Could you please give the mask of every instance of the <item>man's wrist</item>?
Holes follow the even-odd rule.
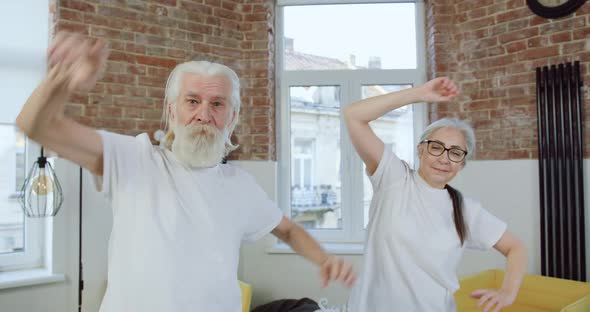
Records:
[[[329,260],[331,256],[328,254],[324,253],[320,259],[321,259],[319,263],[319,266],[322,266]]]

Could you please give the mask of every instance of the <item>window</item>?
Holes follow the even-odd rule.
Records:
[[[341,183],[339,170],[340,166],[340,147],[339,140],[333,140],[339,137],[341,124],[339,116],[340,102],[340,88],[333,86],[298,86],[289,88],[290,117],[291,129],[291,193],[291,218],[308,229],[332,229],[341,228],[341,209],[340,205]]]
[[[0,163],[9,165],[3,167],[3,173],[0,179],[1,208],[0,221],[0,253],[9,253],[20,252],[24,250],[24,230],[23,223],[24,217],[17,199],[25,175],[24,152],[24,145],[25,141],[22,134],[18,132],[12,124],[4,124],[0,126]]]
[[[44,220],[29,219],[24,216],[18,199],[25,177],[35,158],[26,156],[32,150],[38,151],[37,147],[33,148],[14,124],[17,115],[29,95],[45,75],[45,61],[49,30],[49,5],[47,1],[10,1],[0,3],[0,14],[4,23],[11,26],[0,29],[0,86],[0,93],[4,97],[0,107],[0,271],[36,267],[42,265]],[[31,23],[30,20],[45,21],[45,23]],[[18,32],[12,31],[19,28]]]
[[[277,108],[278,115],[279,202],[291,219],[306,228],[320,241],[333,243],[362,242],[367,223],[372,191],[370,183],[364,172],[364,167],[349,139],[341,115],[342,108],[358,100],[407,88],[425,82],[424,57],[423,5],[419,3],[373,1],[361,3],[331,1],[326,5],[324,1],[296,0],[278,1],[277,16],[277,70],[279,98]],[[425,126],[426,110],[419,106],[407,106],[389,113],[371,123],[371,127],[390,149],[411,165],[415,163],[416,137]]]

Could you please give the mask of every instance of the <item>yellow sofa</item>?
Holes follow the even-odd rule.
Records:
[[[251,301],[252,293],[252,289],[251,285],[248,284],[241,281],[239,281],[240,289],[241,289],[242,301],[242,312],[249,312],[250,310]]]
[[[538,275],[527,274],[524,279],[517,297],[515,303],[511,306],[503,310],[503,312],[547,312],[551,311],[562,312],[590,312],[590,283],[586,283],[562,279],[546,277]],[[477,289],[484,288],[500,288],[504,277],[504,271],[498,270],[488,270],[460,280],[460,289],[455,294],[455,298],[457,305],[457,311],[461,312],[482,311],[476,308],[477,300],[470,298],[470,293]]]

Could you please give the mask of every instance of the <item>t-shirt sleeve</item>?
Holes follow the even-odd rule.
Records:
[[[270,232],[279,225],[283,217],[283,213],[277,206],[274,201],[271,200],[266,193],[258,184],[253,177],[245,173],[247,175],[245,184],[243,186],[247,188],[248,200],[244,205],[244,209],[242,212],[242,216],[245,221],[245,226],[243,238],[244,241],[251,242],[255,241],[259,239]]]
[[[100,130],[98,132],[101,136],[103,147],[103,176],[94,176],[94,184],[97,191],[103,193],[107,198],[111,199],[113,194],[122,184],[127,183],[132,179],[138,175],[140,169],[142,157],[145,157],[145,148],[146,134],[142,134],[137,137],[122,135],[106,131]],[[149,137],[146,141],[149,142]]]
[[[474,201],[467,199],[465,202],[466,215],[468,224],[468,236],[466,242],[466,247],[472,249],[487,250],[493,247],[500,239],[507,229],[507,224],[483,208],[479,202]]]
[[[385,145],[384,148],[383,154],[376,170],[373,174],[368,176],[373,186],[373,190],[377,190],[383,187],[397,182],[407,177],[410,169],[408,165],[403,161],[394,153],[391,150],[391,145]]]

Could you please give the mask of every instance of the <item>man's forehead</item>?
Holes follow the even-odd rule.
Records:
[[[182,94],[187,97],[198,97],[202,95],[202,92],[199,92],[199,90],[185,90]],[[225,100],[229,97],[228,96],[222,93],[215,93],[211,96],[220,99]]]
[[[183,84],[208,83],[230,84],[229,80],[226,76],[222,74],[204,75],[197,73],[188,72],[183,74],[182,79]]]
[[[223,97],[228,96],[231,91],[231,84],[226,76],[220,75],[216,75],[206,76],[194,73],[186,73],[183,77],[181,91],[183,94],[187,94],[198,95],[204,92],[211,93],[211,92],[216,94],[216,96]]]
[[[231,84],[222,76],[208,76],[190,77],[186,76],[183,81],[180,91],[180,95],[185,96],[201,97],[202,96],[226,99],[231,96]]]

